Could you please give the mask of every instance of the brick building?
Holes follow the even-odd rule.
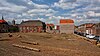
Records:
[[[61,19],[60,22],[60,33],[73,34],[74,32],[74,21],[70,19]]]
[[[92,34],[92,30],[93,32],[92,27],[95,25],[92,23],[87,23],[85,24],[79,25],[77,31],[80,32],[90,34]]]
[[[93,34],[93,29],[91,28],[95,25],[92,23],[87,23],[86,25],[85,23],[86,29],[86,33],[89,34]]]
[[[95,36],[100,36],[100,23],[97,23],[93,25],[92,30],[92,34],[97,35]]]
[[[76,31],[81,33],[92,34],[99,36],[100,36],[100,23],[94,23],[96,24],[92,23],[87,23],[85,24],[79,25],[77,29],[76,27]]]
[[[45,23],[39,20],[30,20],[28,21],[22,21],[22,22],[19,26],[19,31],[22,32],[45,32],[46,28],[46,27]]]
[[[52,33],[54,28],[54,24],[46,24],[46,32]]]
[[[0,21],[0,33],[10,32],[9,31],[9,25],[8,24],[4,19],[2,15],[2,19]]]

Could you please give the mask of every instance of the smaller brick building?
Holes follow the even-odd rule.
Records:
[[[60,22],[60,33],[73,34],[74,32],[74,21],[70,19],[61,19]]]
[[[94,23],[96,24],[92,23],[84,23],[86,24],[79,25],[77,29],[76,27],[76,31],[81,33],[92,34],[97,35],[95,36],[100,36],[100,23]]]
[[[54,24],[46,24],[46,32],[51,33],[52,33],[54,28]]]
[[[0,33],[4,33],[9,32],[9,25],[8,24],[4,19],[2,15],[2,19],[0,21]]]
[[[19,31],[22,32],[45,32],[46,31],[46,27],[45,23],[39,20],[30,20],[26,21],[23,21],[19,26]]]
[[[92,30],[92,34],[97,35],[95,36],[100,36],[100,23],[97,23],[93,25]]]

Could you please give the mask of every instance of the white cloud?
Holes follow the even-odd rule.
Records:
[[[28,9],[24,6],[19,6],[15,4],[7,2],[6,0],[1,0],[0,3],[2,6],[0,6],[0,10],[4,10],[14,12],[20,12],[26,9]]]
[[[33,5],[33,2],[30,0],[25,0],[27,1],[29,5]]]
[[[20,22],[21,20],[36,19],[44,21],[47,23],[49,22],[50,23],[59,24],[59,19],[67,19],[71,18],[76,22],[81,22],[79,23],[87,22],[91,22],[95,21],[95,22],[99,21],[100,18],[97,17],[100,17],[100,0],[59,0],[58,2],[54,2],[53,6],[52,4],[46,5],[48,4],[38,4],[34,2],[31,0],[15,0],[15,3],[14,0],[13,1],[11,0],[0,0],[0,14],[4,14],[4,17],[8,19],[6,20],[9,20],[15,18],[17,22]],[[44,2],[46,1],[40,0],[36,0],[40,2]],[[16,3],[19,2],[21,3]],[[57,12],[56,10],[57,8]]]
[[[36,16],[36,14],[30,14],[31,17]]]
[[[60,0],[59,3],[70,2],[76,2],[78,0]]]
[[[17,15],[17,17],[22,17],[22,15]]]
[[[55,14],[56,13],[58,12],[52,9],[33,9],[26,12],[29,14],[41,15],[50,16],[51,16]]]
[[[95,7],[93,8],[88,8],[91,10],[100,10],[100,7]]]
[[[70,17],[66,17],[60,16],[50,16],[47,20],[46,18],[46,23],[53,23],[57,25],[59,24],[60,19],[72,19]]]
[[[29,5],[34,6],[34,8],[49,8],[49,6],[47,5],[41,4],[37,4],[33,2],[30,0],[28,2]]]
[[[96,16],[100,16],[100,13],[96,13],[95,12]]]
[[[86,23],[91,23],[92,22],[93,23],[98,22],[98,19],[90,19],[92,20],[88,19],[83,20],[85,19],[79,19],[75,21],[78,22],[82,24],[81,22]]]
[[[59,0],[59,2],[55,2],[53,6],[54,7],[58,7],[64,9],[71,9],[76,7],[79,6],[76,2],[75,4],[76,0]]]
[[[46,5],[42,5],[36,4],[34,3],[34,7],[37,8],[48,8],[50,7]]]
[[[37,18],[38,20],[42,20],[44,18]]]
[[[50,13],[45,15],[46,16],[53,16],[52,12],[50,15]]]
[[[58,12],[52,9],[31,9],[33,10],[29,10],[28,13],[53,13]]]
[[[31,9],[33,10],[29,10],[28,13],[36,13],[45,12],[47,10],[45,9]]]
[[[90,16],[95,16],[95,12],[93,11],[88,11],[87,15],[88,14]]]
[[[78,15],[74,14],[71,14],[72,17],[76,17]]]
[[[32,18],[28,19],[30,18],[20,18],[22,19],[18,19],[17,18],[16,23],[22,23],[20,22],[24,21],[32,20]]]
[[[97,13],[93,11],[88,11],[87,15],[89,16],[96,17],[100,17],[100,13]]]

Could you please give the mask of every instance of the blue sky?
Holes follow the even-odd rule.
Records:
[[[95,23],[100,22],[100,0],[0,0],[0,16],[2,16],[3,15],[5,19],[5,20],[10,21],[12,21],[14,18],[16,21],[16,23],[20,23],[23,20],[39,20],[43,21],[47,23],[50,23],[59,24],[59,20],[62,19],[73,19],[75,21],[75,25],[79,25],[85,23]]]

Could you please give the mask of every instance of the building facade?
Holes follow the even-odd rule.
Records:
[[[8,24],[4,19],[2,15],[2,19],[0,21],[0,33],[4,33],[9,32],[9,25]]]
[[[97,23],[93,25],[92,30],[92,34],[97,35],[95,36],[100,36],[100,23]]]
[[[79,25],[77,29],[76,27],[76,31],[81,33],[92,34],[99,36],[100,36],[100,23],[94,23],[96,24],[92,23],[87,23],[85,24]]]
[[[91,34],[92,34],[93,31],[92,28],[94,25],[93,23],[88,23],[80,25],[79,24],[77,31],[82,33]]]
[[[70,19],[61,19],[60,22],[60,33],[73,34],[74,32],[74,21]]]
[[[53,33],[54,28],[54,24],[46,24],[46,32],[51,33]]]
[[[29,32],[45,32],[46,28],[46,27],[45,23],[39,20],[30,20],[28,21],[23,21],[19,26],[19,31],[22,32],[26,32],[24,33]]]

